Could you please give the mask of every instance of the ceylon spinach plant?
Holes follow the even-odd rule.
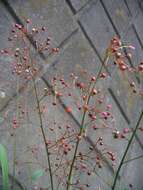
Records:
[[[36,60],[36,55],[38,53],[42,55],[47,53],[50,54],[59,52],[59,48],[52,47],[51,40],[47,34],[47,39],[42,39],[47,31],[46,26],[38,27],[33,27],[30,19],[26,19],[25,25],[17,24],[13,25],[8,38],[10,44],[10,48],[0,50],[1,56],[11,56],[13,61],[12,64],[12,73],[24,81],[32,81],[34,89],[37,106],[37,111],[39,119],[39,126],[43,139],[47,160],[47,165],[44,172],[40,170],[35,171],[32,176],[32,180],[36,180],[44,175],[47,171],[49,184],[48,184],[47,189],[56,190],[60,188],[63,190],[72,190],[77,189],[82,190],[90,188],[90,183],[86,183],[82,182],[81,175],[85,175],[88,179],[93,173],[98,175],[109,187],[109,189],[115,190],[120,171],[125,161],[126,156],[136,134],[137,130],[143,130],[139,126],[143,116],[143,112],[142,112],[136,125],[133,130],[125,128],[121,132],[113,125],[114,117],[114,110],[112,110],[112,105],[106,101],[106,94],[98,86],[98,81],[103,81],[109,78],[108,69],[114,64],[118,71],[123,74],[126,73],[140,77],[143,73],[143,63],[141,62],[135,67],[130,66],[128,61],[132,56],[130,50],[135,48],[129,44],[124,45],[118,37],[113,37],[110,42],[107,48],[100,68],[97,74],[91,74],[84,70],[84,77],[78,76],[72,72],[67,76],[68,82],[62,77],[57,75],[52,77],[51,80],[50,85],[43,89],[44,95],[39,97],[36,79],[40,71],[41,66],[39,64]],[[103,164],[103,157],[110,161],[113,167],[116,166],[116,160],[117,156],[115,152],[111,151],[106,144],[103,137],[99,136],[89,148],[88,150],[80,149],[84,146],[84,140],[87,136],[88,131],[92,131],[94,133],[105,128],[111,131],[113,138],[128,142],[118,167],[114,170],[115,176],[112,183],[109,183],[98,174],[96,170],[97,168],[104,169]],[[48,126],[48,130],[50,130],[50,134],[47,135],[43,118],[46,117],[42,108],[41,101],[44,97],[48,97],[51,101],[52,106],[58,106],[59,102],[68,99],[72,99],[72,104],[64,107],[66,113],[73,114],[73,104],[81,119],[78,129],[68,123],[65,125]],[[139,96],[143,95],[142,91],[134,81],[128,80],[131,91]],[[7,162],[2,164],[3,168],[4,190],[8,189]],[[15,131],[20,127],[17,117],[12,120],[12,126]],[[51,132],[57,138],[50,139]],[[36,50],[36,54],[33,54],[33,45]],[[36,186],[37,189],[42,189],[44,188]],[[14,172],[15,170],[15,159],[14,161]],[[130,53],[126,53],[126,48]],[[98,150],[96,153],[94,149]],[[55,135],[58,131],[58,135]]]

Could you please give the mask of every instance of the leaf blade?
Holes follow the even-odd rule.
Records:
[[[7,155],[5,147],[1,144],[0,145],[0,162],[2,170],[2,178],[3,190],[8,190],[9,188],[9,184],[8,169],[8,162]]]
[[[34,181],[43,176],[44,172],[44,170],[40,169],[39,169],[34,172],[33,173],[31,177],[32,180]]]

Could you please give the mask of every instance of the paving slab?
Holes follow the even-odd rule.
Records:
[[[77,12],[89,2],[89,0],[69,0],[68,3],[69,1],[74,8],[76,12]]]
[[[143,161],[141,157],[140,159],[136,159],[126,163],[126,164],[123,165],[123,170],[121,175],[123,175],[123,180],[126,188],[128,188],[130,185],[131,184],[135,190],[136,189],[141,190],[143,188],[142,183],[142,177],[141,177],[143,174],[143,167],[142,163]],[[125,160],[130,160],[139,156],[143,155],[143,151],[140,147],[136,142],[136,140],[134,139],[132,144],[131,148],[130,148]],[[120,184],[120,186],[122,182],[121,180]],[[141,124],[140,126],[142,126],[142,121]]]
[[[82,76],[85,70],[88,74],[95,75],[96,75],[101,66],[101,64],[98,58],[95,54],[95,53],[90,46],[88,42],[80,30],[74,37],[67,45],[65,49],[61,54],[57,61],[50,66],[43,76],[46,81],[52,81],[50,80],[54,77],[52,76],[60,76],[64,78],[69,82],[70,76],[71,73],[75,73],[76,75],[79,79],[80,80],[84,78]],[[70,98],[66,97],[65,104],[70,105],[68,104],[72,105],[71,104]],[[77,119],[78,117],[78,111],[77,109],[73,110],[75,111],[74,115]],[[78,96],[78,94],[75,95]]]
[[[133,81],[135,81],[136,86],[140,88],[142,88],[141,85],[138,84],[134,77],[130,77],[130,75],[119,72],[121,71],[117,71],[114,73],[115,79],[112,80],[110,84],[111,93],[111,95],[113,91],[113,95],[117,101],[120,105],[123,110],[123,114],[125,118],[128,123],[132,122],[135,124],[138,119],[140,113],[142,109],[143,104],[142,99],[142,97],[138,94],[133,93],[132,89],[131,88],[129,83]],[[118,89],[117,87],[118,85]]]
[[[12,58],[10,57],[0,55],[0,94],[1,92],[0,101],[0,109],[4,106],[6,102],[10,99],[15,92],[16,86],[16,82],[17,80],[15,76],[13,75],[12,74],[12,70],[11,66]],[[13,22],[13,20],[8,12],[6,11],[1,2],[0,3],[0,21],[1,19],[0,26],[0,34],[1,32],[0,39],[1,43],[0,44],[0,50],[7,48],[8,48],[8,43],[9,45],[8,38],[11,25]]]
[[[20,95],[18,99],[11,101],[7,108],[1,112],[1,116],[5,117],[3,121],[0,126],[0,141],[7,149],[8,153],[8,157],[10,161],[10,173],[13,174],[13,166],[12,162],[13,158],[14,143],[16,142],[16,175],[17,179],[29,189],[33,189],[35,185],[45,187],[49,186],[49,178],[47,182],[48,173],[45,172],[43,177],[36,182],[30,180],[31,178],[31,174],[38,169],[42,169],[45,170],[47,166],[46,156],[45,154],[43,142],[39,126],[39,118],[37,113],[36,108],[37,107],[33,89],[32,90],[30,84],[28,88]],[[70,125],[74,126],[76,131],[76,124],[73,123],[71,119],[61,106],[59,105],[55,108],[52,104],[53,97],[49,97],[42,100],[41,103],[41,110],[44,106],[45,112],[43,116],[44,128],[46,135],[47,140],[53,140],[54,138],[58,138],[58,135],[61,135],[58,126],[65,127],[66,125]],[[46,87],[43,81],[39,80],[37,85],[38,93],[39,98],[43,95],[44,89]],[[18,128],[14,130],[13,127],[13,119],[15,118],[19,124]],[[49,130],[53,127],[57,128],[57,135]],[[48,138],[47,131],[50,135]],[[21,111],[26,113],[22,114]],[[19,107],[16,107],[18,103]],[[54,159],[55,154],[52,158]],[[55,121],[57,122],[55,125]]]
[[[13,158],[14,143],[16,142],[16,178],[24,185],[29,189],[34,189],[34,186],[46,188],[49,184],[48,173],[44,171],[44,175],[36,181],[31,181],[31,177],[33,172],[39,169],[45,170],[47,166],[43,142],[41,134],[39,127],[39,121],[38,114],[35,107],[37,107],[34,92],[30,84],[29,87],[16,99],[10,102],[6,109],[1,112],[1,116],[3,116],[4,120],[0,126],[0,141],[7,149],[8,153],[8,157],[10,161],[10,173],[13,173],[13,166],[12,162]],[[72,126],[75,131],[79,130],[79,128],[76,124],[60,105],[54,106],[52,104],[54,97],[52,96],[43,98],[40,102],[41,110],[44,110],[43,116],[44,128],[46,135],[49,140],[52,140],[59,137],[64,129],[67,125]],[[86,183],[92,182],[90,189],[92,189],[95,185],[96,187],[101,186],[106,188],[106,186],[101,179],[97,179],[97,176],[93,174],[90,178],[82,174],[84,178]],[[44,92],[45,84],[40,78],[36,84],[38,92],[38,97],[43,97]],[[89,151],[89,144],[83,140],[82,144],[79,149],[85,152]],[[19,125],[18,129],[13,129],[13,120],[15,117]],[[104,168],[105,171],[103,172],[106,178],[108,172],[108,174],[111,179],[111,175],[105,165]],[[51,160],[55,163],[55,154]],[[54,128],[55,132],[53,133],[50,128]],[[58,129],[60,125],[62,129]],[[59,188],[62,190],[63,187]]]
[[[135,66],[139,65],[139,64],[143,59],[143,47],[141,47],[140,41],[138,39],[135,32],[134,33],[134,29],[132,25],[124,34],[122,39],[125,43],[133,45],[135,48],[135,50],[131,51],[132,50],[127,50],[127,52],[131,52],[133,56],[132,56],[131,60],[134,67]]]
[[[32,19],[32,25],[48,26],[48,32],[53,41],[53,45],[61,47],[60,53],[54,60],[50,61],[51,65],[46,67],[44,76],[42,76],[43,81],[37,78],[38,92],[38,96],[42,97],[45,89],[51,80],[52,77],[56,75],[69,80],[70,73],[74,72],[81,77],[83,81],[87,82],[84,74],[86,70],[92,75],[96,75],[101,65],[101,63],[98,57],[83,33],[84,29],[92,43],[102,57],[107,46],[115,33],[107,11],[109,12],[113,21],[119,32],[125,31],[122,36],[126,42],[133,43],[137,50],[133,55],[133,62],[139,62],[142,58],[142,51],[140,42],[133,26],[128,28],[128,24],[135,15],[135,27],[141,40],[142,38],[142,14],[139,10],[137,1],[115,1],[91,1],[87,4],[87,0],[75,1],[73,0],[69,1],[77,12],[86,4],[86,7],[78,13],[78,21],[82,27],[78,26],[68,4],[62,0],[57,0],[35,1],[33,0],[27,1],[20,0],[16,1],[8,1],[18,17],[23,21],[28,17]],[[39,128],[39,122],[38,115],[36,111],[36,104],[33,86],[30,82],[28,88],[23,91],[17,98],[7,104],[7,106],[0,114],[0,142],[6,146],[8,151],[9,160],[13,160],[13,155],[14,133],[16,133],[16,177],[30,189],[34,190],[34,186],[46,187],[49,182],[48,173],[44,170],[44,175],[35,182],[31,181],[31,175],[37,169],[44,169],[47,165],[42,138]],[[129,91],[127,82],[123,80],[124,76],[119,73],[114,69],[111,77],[104,81],[99,81],[96,88],[101,88],[108,97],[106,101],[112,105],[114,111],[113,115],[115,120],[111,126],[121,131],[131,123],[133,128],[134,127],[143,106],[141,99],[135,97],[135,95]],[[60,127],[66,127],[67,123],[72,126],[76,132],[80,128],[70,115],[66,113],[64,106],[68,105],[73,106],[72,114],[79,123],[81,122],[81,114],[73,105],[74,102],[68,97],[62,99],[65,104],[61,105],[53,106],[54,97],[52,95],[49,97],[44,97],[40,102],[43,113],[44,128],[46,133],[51,135],[47,137],[51,140],[58,138],[61,134]],[[117,157],[116,169],[119,164],[127,143],[125,139],[124,140],[114,139],[112,133],[106,129],[100,129],[93,131],[93,129],[89,129],[86,134],[95,143],[99,136],[103,137],[104,145],[98,147],[102,153],[102,148],[109,149],[116,153]],[[111,185],[113,181],[113,171],[106,162],[102,160],[103,164],[103,169],[96,170],[103,180],[96,174],[88,176],[81,172],[81,180],[85,183],[90,184],[89,190],[100,188],[106,190],[111,188],[104,182],[106,181]],[[1,57],[1,84],[0,88],[1,92],[1,98],[0,103],[3,107],[5,103],[3,90],[6,85],[6,95],[12,97],[17,88],[16,82],[16,78],[13,79],[9,67],[12,59]],[[138,172],[142,160],[133,165],[129,169],[123,168],[123,173],[125,180],[123,179],[125,186],[132,181],[134,188],[142,190],[142,180],[141,182],[142,171]],[[0,15],[2,19],[2,24],[0,25],[1,37],[2,42],[0,47],[7,43],[3,36],[7,35],[9,25],[13,20],[9,13],[7,13],[6,9],[0,4],[1,11]],[[136,146],[132,146],[127,158],[134,157],[137,153],[142,154],[142,150],[136,142]],[[79,149],[84,152],[88,151],[90,146],[85,140]],[[20,125],[15,131],[12,127],[12,120],[17,117]],[[92,162],[87,164],[91,170],[96,162],[93,158]],[[38,58],[40,65],[44,65],[45,62]],[[138,132],[139,139],[142,141],[142,133]],[[52,162],[56,163],[55,156],[52,155]],[[10,172],[12,175],[12,161],[10,164]],[[96,157],[98,152],[91,154]],[[74,91],[77,97],[79,92]],[[56,128],[55,134],[51,131]],[[130,178],[128,182],[126,183],[126,178]],[[131,174],[135,167],[135,173]],[[59,170],[59,176],[61,176],[61,170]],[[4,64],[8,64],[7,68]],[[126,27],[129,29],[126,32]],[[43,38],[48,37],[43,35]],[[55,185],[58,183],[55,180]],[[63,187],[58,188],[63,190]],[[50,59],[44,59],[47,61]]]
[[[125,3],[132,17],[136,17],[141,11],[141,8],[138,2],[138,0],[125,0]]]
[[[103,7],[102,6],[99,0],[95,2],[93,2],[89,5],[87,7],[79,16],[79,20],[82,25],[88,36],[91,40],[101,56],[101,58],[104,54],[104,52],[108,45],[111,39],[115,34],[115,33],[111,24],[108,19]],[[102,14],[102,18],[101,16]]]
[[[124,1],[113,0],[109,1],[104,0],[102,1],[112,20],[112,21],[117,29],[119,33],[120,33],[125,30],[125,29],[129,23],[131,18],[130,15],[129,11],[124,2]]]
[[[36,26],[44,26],[49,29],[48,30],[48,34],[51,38],[53,41],[53,45],[57,46],[65,39],[69,36],[69,35],[77,26],[73,19],[72,14],[68,6],[65,1],[61,0],[50,0],[42,1],[38,0],[35,4],[35,0],[30,0],[22,1],[24,0],[19,0],[17,1],[8,1],[14,10],[17,16],[23,21],[28,18],[32,20],[32,24]],[[47,38],[46,34],[44,37]]]
[[[141,42],[142,44],[143,40],[142,34],[143,28],[141,27],[142,25],[141,26],[142,20],[142,14],[143,14],[141,11],[136,18],[134,22],[135,27],[139,36]],[[143,48],[143,45],[142,46]]]

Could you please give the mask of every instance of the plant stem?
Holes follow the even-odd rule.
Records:
[[[115,190],[116,185],[119,173],[121,169],[123,164],[124,164],[124,160],[127,154],[132,142],[138,128],[140,123],[143,116],[143,111],[142,111],[136,125],[131,137],[128,143],[123,156],[120,163],[116,173],[112,187],[112,190]]]
[[[68,176],[67,185],[67,190],[70,190],[71,188],[72,181],[71,183],[72,179],[72,174],[74,165],[76,158],[77,153],[79,144],[80,142],[80,138],[77,139],[79,140],[77,140],[75,149],[72,161],[70,168],[70,171]],[[80,128],[79,137],[82,133],[84,124],[85,117],[86,115],[86,111],[85,110],[82,118],[81,126]]]
[[[14,131],[14,135],[13,150],[13,178],[14,176],[13,180],[15,178],[15,175],[16,171],[15,173],[16,169],[16,154],[17,150],[16,137],[16,131]],[[16,104],[16,119],[19,120],[19,110],[18,106],[19,100],[19,77],[17,77],[16,80],[16,91],[17,95]],[[11,189],[14,190],[15,188],[15,180],[12,181],[12,184]]]
[[[38,97],[37,87],[36,86],[35,79],[32,77],[34,88],[35,94],[37,105],[38,113],[40,122],[40,126],[44,142],[46,151],[47,158],[48,162],[49,172],[50,177],[51,189],[54,190],[53,179],[51,164],[50,159],[50,155],[47,145],[46,136],[44,130],[42,118],[40,107],[40,103]]]
[[[76,144],[74,153],[71,165],[70,164],[70,169],[67,182],[67,186],[66,190],[71,190],[72,188],[72,177],[74,166],[74,165],[76,158],[77,153],[79,144],[80,142],[80,138],[78,138]],[[87,99],[86,101],[86,105],[88,105],[92,94],[94,88],[96,83],[97,83],[97,81],[99,78],[103,68],[104,65],[105,67],[105,62],[106,64],[109,58],[109,56],[107,52],[106,51],[105,57],[101,66],[96,77],[96,79],[91,89],[91,91],[89,87],[89,91],[90,91]],[[87,110],[84,110],[80,127],[79,136],[81,136],[83,131],[84,131],[84,123],[86,115]]]

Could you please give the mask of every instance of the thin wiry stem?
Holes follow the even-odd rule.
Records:
[[[66,190],[71,190],[72,186],[72,177],[74,166],[75,160],[76,162],[76,157],[78,149],[80,142],[80,138],[78,138],[76,144],[73,157],[71,165],[70,164],[70,169],[67,182],[67,186]],[[94,83],[90,91],[90,87],[89,89],[89,93],[88,97],[86,101],[87,106],[88,105],[92,94],[94,88],[97,82],[97,81],[99,78],[103,68],[106,64],[109,58],[108,53],[106,53],[105,57],[101,66],[99,70]],[[81,136],[84,130],[84,124],[86,116],[87,110],[85,109],[83,113],[82,119],[80,127],[79,136]]]
[[[119,174],[123,164],[124,164],[124,161],[129,149],[134,138],[137,130],[141,121],[141,120],[143,117],[143,111],[142,111],[136,125],[134,130],[133,131],[131,138],[130,138],[124,153],[118,168],[116,173],[112,187],[112,190],[115,190],[116,185]]]
[[[33,82],[35,94],[37,105],[38,113],[40,122],[40,126],[44,142],[47,156],[49,170],[50,180],[51,185],[51,189],[54,190],[53,177],[51,165],[50,159],[50,155],[48,147],[46,141],[47,143],[46,138],[46,136],[44,130],[42,118],[40,107],[40,103],[38,98],[38,94],[36,85],[34,77],[33,79],[32,77],[33,81]]]

